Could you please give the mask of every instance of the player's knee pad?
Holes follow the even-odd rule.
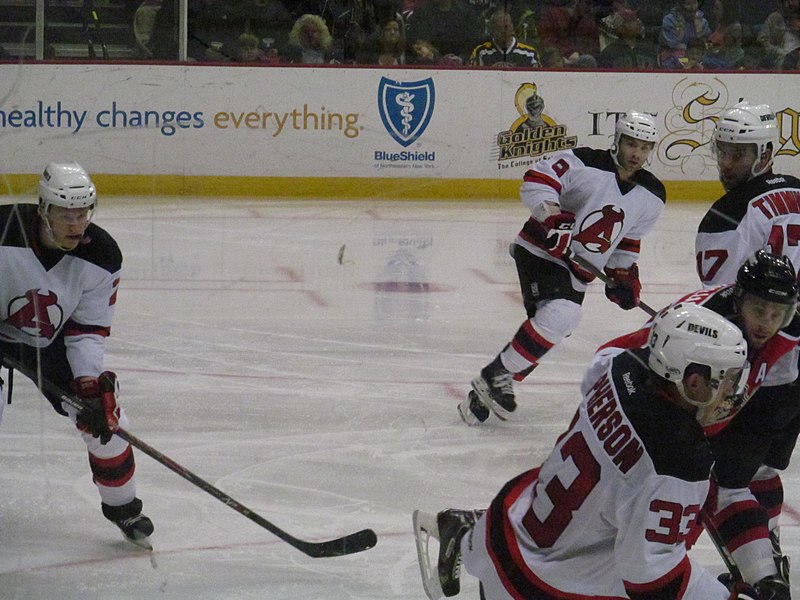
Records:
[[[581,318],[581,306],[574,302],[563,299],[555,299],[542,302],[537,308],[535,316],[530,319],[531,324],[538,333],[554,344],[571,334],[577,327]]]

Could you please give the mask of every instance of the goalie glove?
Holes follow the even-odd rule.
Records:
[[[639,305],[641,288],[641,283],[639,277],[638,266],[635,262],[630,268],[605,268],[604,271],[613,281],[613,285],[607,283],[605,287],[605,294],[608,299],[617,304],[624,310],[629,310]]]
[[[100,439],[101,444],[106,444],[110,439],[119,426],[119,407],[117,403],[117,381],[116,374],[106,370],[97,378],[82,377],[74,380],[72,384],[73,391],[85,407],[77,416],[76,426],[82,431],[87,432]]]
[[[561,259],[569,248],[575,223],[575,215],[567,211],[562,211],[558,205],[550,202],[545,202],[533,213],[532,225],[534,238],[538,244],[554,257]]]

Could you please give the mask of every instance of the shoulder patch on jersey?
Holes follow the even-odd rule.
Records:
[[[623,410],[644,445],[657,473],[661,475],[671,476],[687,481],[703,481],[709,478],[713,461],[710,448],[702,429],[694,416],[664,397],[663,393],[653,389],[647,382],[652,373],[646,365],[648,349],[639,349],[623,353],[614,358],[613,377]]]
[[[613,173],[616,173],[616,168],[612,158],[608,150],[601,150],[585,147],[580,147],[572,150],[573,154],[586,166]]]
[[[647,170],[642,169],[634,174],[633,179],[637,184],[643,187],[658,198],[665,204],[666,202],[666,192],[665,187],[663,184],[654,174]]]
[[[111,235],[103,229],[91,222],[86,231],[86,235],[89,239],[88,243],[79,244],[77,248],[68,254],[96,265],[111,273],[115,273],[121,269],[122,259],[122,254],[118,245]]]

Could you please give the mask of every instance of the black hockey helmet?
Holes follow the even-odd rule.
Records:
[[[768,301],[786,305],[796,305],[800,289],[794,268],[788,257],[771,254],[762,249],[742,265],[737,273],[736,290],[736,296],[739,300],[747,293]]]

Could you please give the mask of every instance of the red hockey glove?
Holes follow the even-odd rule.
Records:
[[[75,379],[72,383],[73,390],[77,397],[81,400],[85,407],[77,416],[77,428],[99,438],[102,445],[106,444],[110,439],[119,426],[119,408],[117,402],[117,383],[116,374],[106,370],[97,379],[91,378],[83,378]]]
[[[641,283],[639,279],[638,267],[635,262],[629,269],[619,268],[614,269],[608,268],[604,269],[605,273],[613,280],[614,284],[613,286],[606,284],[605,293],[608,299],[617,304],[624,310],[629,310],[639,305],[641,288]]]
[[[572,234],[575,223],[575,217],[573,213],[564,211],[548,216],[542,222],[532,218],[535,229],[535,235],[539,244],[547,250],[549,254],[557,258],[561,258],[568,249],[572,238]]]

